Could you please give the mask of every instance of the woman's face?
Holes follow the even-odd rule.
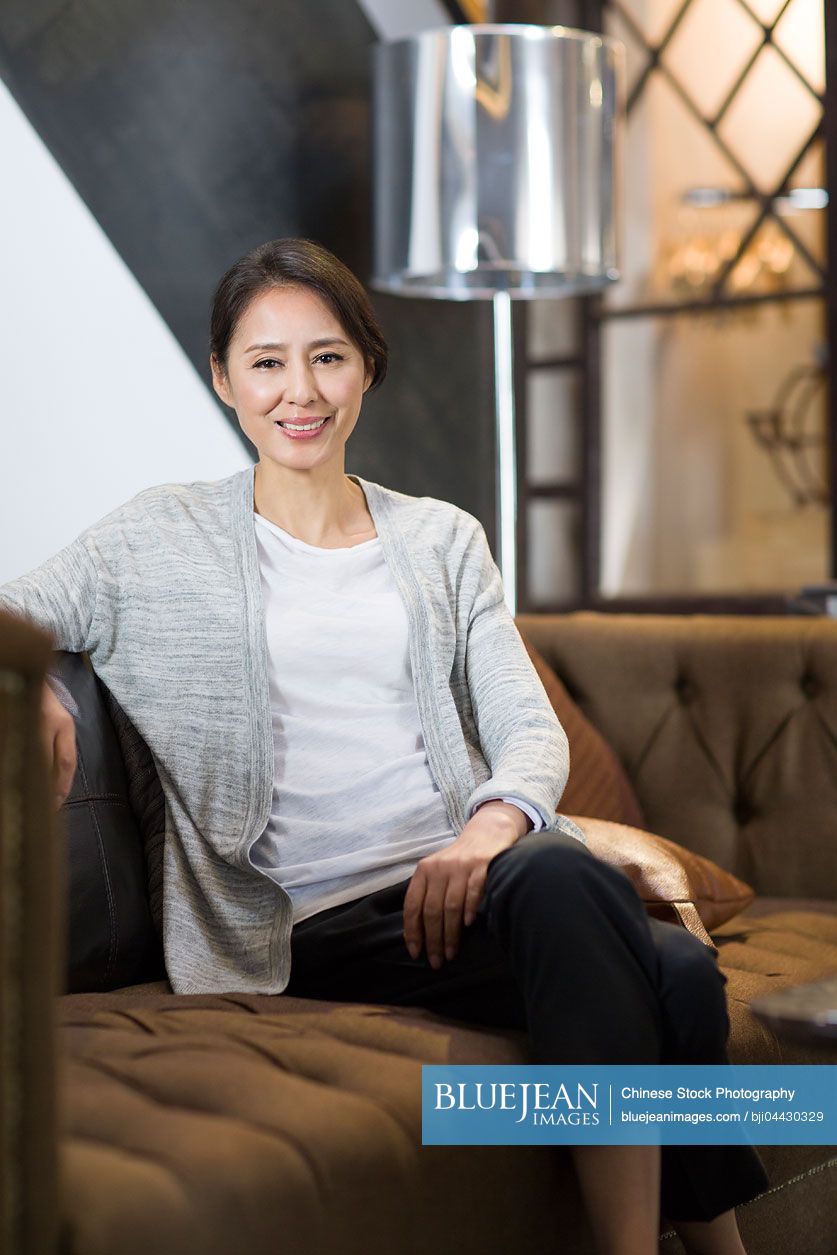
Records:
[[[243,431],[258,449],[261,460],[271,460],[287,467],[307,469],[338,459],[342,467],[344,446],[357,421],[363,395],[372,379],[359,347],[350,341],[339,320],[316,294],[305,288],[273,288],[253,299],[238,324],[229,348],[226,377],[211,358],[214,388],[223,401],[235,409]],[[312,424],[318,424],[311,432],[299,430]]]

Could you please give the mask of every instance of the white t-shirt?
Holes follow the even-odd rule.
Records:
[[[406,612],[377,537],[352,547],[329,549],[309,545],[254,512],[269,654],[269,680],[275,761],[273,796],[269,823],[251,851],[251,861],[284,886],[293,901],[294,921],[410,878],[420,859],[455,840],[442,797],[430,772],[413,688]],[[507,798],[529,814],[537,830],[544,825],[540,815],[514,798]]]

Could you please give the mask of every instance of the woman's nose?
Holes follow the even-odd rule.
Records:
[[[301,362],[293,363],[289,362],[286,368],[285,387],[286,399],[293,403],[303,405],[309,403],[317,397],[316,383],[312,369],[307,362]]]

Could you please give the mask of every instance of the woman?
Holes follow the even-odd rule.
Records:
[[[423,1006],[482,1024],[527,1029],[536,1061],[575,1063],[727,1062],[724,978],[707,948],[680,927],[650,919],[626,875],[592,857],[578,828],[555,811],[568,774],[567,743],[505,605],[501,581],[478,520],[448,502],[412,497],[344,472],[345,449],[366,392],[385,377],[386,346],[362,285],[335,257],[307,240],[274,240],[233,265],[217,287],[211,316],[212,383],[258,451],[257,465],[219,481],[157,485],[111,512],[37,570],[0,588],[0,601],[52,629],[59,649],[88,650],[92,664],[151,748],[166,798],[164,949],[174,992],[245,991]],[[767,1188],[762,1162],[750,1147],[574,1147],[572,1151],[600,1251],[620,1255],[656,1249],[660,1203],[692,1254],[742,1255],[733,1207]],[[45,738],[55,754],[59,802],[73,780],[64,711],[45,695]]]

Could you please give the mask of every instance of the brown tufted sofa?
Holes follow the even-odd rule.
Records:
[[[421,1062],[526,1062],[522,1035],[477,1028],[423,1011],[248,995],[173,996],[164,980],[114,991],[60,996],[61,824],[47,807],[44,766],[37,750],[37,700],[51,642],[36,628],[4,622],[0,628],[0,832],[3,974],[0,997],[1,1244],[6,1255],[303,1255],[348,1255],[381,1248],[402,1255],[524,1251],[529,1255],[586,1255],[593,1250],[566,1147],[421,1147],[420,1124]],[[757,888],[753,906],[712,933],[728,982],[733,1062],[837,1062],[837,1049],[780,1043],[747,1009],[754,995],[837,972],[837,625],[827,620],[586,615],[519,617],[519,625],[612,745],[627,770],[652,829],[711,858]],[[749,1255],[834,1255],[837,1229],[837,1151],[832,1147],[762,1147],[772,1188],[738,1212]],[[683,1249],[664,1224],[659,1249],[669,1255]]]

